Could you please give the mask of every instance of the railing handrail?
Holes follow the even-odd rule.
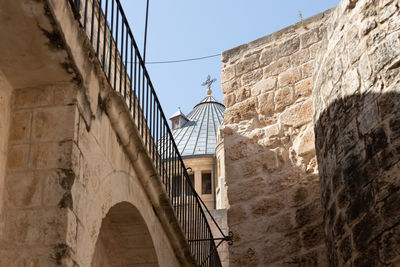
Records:
[[[109,83],[112,89],[120,92],[128,104],[133,120],[142,136],[146,149],[156,168],[174,209],[176,217],[196,259],[199,266],[221,266],[220,260],[211,230],[202,206],[206,209],[208,213],[226,240],[226,238],[196,191],[190,179],[166,118],[144,62],[140,53],[120,0],[69,0],[74,6],[76,14],[86,32]],[[108,22],[108,9],[111,1],[111,27]],[[181,195],[178,202],[172,195],[178,191]],[[121,28],[118,27],[120,14],[121,18]],[[128,36],[130,43],[130,53],[128,49]],[[116,25],[114,25],[114,16],[116,12]],[[109,59],[108,72],[105,68]],[[134,47],[135,62],[133,62],[133,51]],[[97,22],[97,32],[93,30]],[[88,23],[87,19],[91,13],[91,18]],[[129,54],[131,61],[126,61]],[[114,3],[117,5],[114,13]],[[150,117],[147,115],[150,107]],[[110,41],[108,48],[106,41]],[[124,41],[126,45],[124,55]],[[119,84],[116,83],[119,75]],[[173,183],[179,181],[177,185]],[[102,2],[105,7],[104,11]]]

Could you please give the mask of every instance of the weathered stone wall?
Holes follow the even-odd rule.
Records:
[[[399,1],[385,0],[356,0],[354,1],[342,1],[333,14],[331,22],[316,61],[313,94],[316,143],[323,205],[325,209],[325,229],[331,266],[400,266],[400,162],[400,77],[399,73],[400,61],[400,22]]]
[[[16,89],[13,93],[12,101],[8,102],[11,107],[11,124],[9,134],[8,154],[4,190],[4,208],[1,214],[6,218],[2,230],[3,234],[0,243],[0,266],[22,266],[32,264],[45,265],[51,262],[56,265],[57,259],[51,259],[52,253],[55,246],[65,240],[65,230],[68,220],[68,212],[64,209],[73,203],[70,196],[66,195],[63,186],[67,188],[73,181],[69,180],[68,171],[71,167],[71,154],[75,129],[74,125],[76,106],[70,104],[71,99],[66,96],[71,88],[67,85],[57,85],[48,87],[36,88]]]
[[[229,230],[227,222],[227,209],[217,209],[215,210],[211,210],[210,212],[214,218],[218,225],[222,231],[226,236],[229,235]],[[222,267],[229,267],[229,247],[228,243],[224,241],[220,246],[219,245],[218,251],[222,265]],[[223,237],[219,230],[215,224],[207,214],[207,218],[214,238],[218,238]],[[219,241],[216,241],[217,246]]]
[[[10,106],[12,92],[12,88],[7,79],[4,75],[0,69],[0,236],[3,234],[1,230],[3,224],[5,219],[2,212],[3,207],[4,193],[4,184],[6,168],[7,157],[8,151],[8,140],[11,115],[11,104]]]
[[[250,43],[224,52],[222,58],[223,66],[221,79],[224,96],[224,103],[227,108],[224,114],[224,134],[226,179],[230,207],[228,211],[228,227],[234,234],[234,243],[229,248],[229,258],[231,266],[325,266],[327,258],[322,225],[323,214],[320,199],[314,143],[314,132],[312,123],[311,96],[313,67],[315,56],[326,28],[326,23],[330,10],[295,25]]]
[[[11,110],[7,160],[4,190],[0,195],[4,200],[4,208],[0,212],[4,222],[0,226],[0,266],[90,266],[96,258],[96,243],[111,246],[101,241],[111,233],[126,233],[113,236],[128,253],[119,257],[122,266],[153,264],[156,260],[147,258],[148,251],[135,247],[124,241],[134,237],[131,232],[124,231],[127,217],[132,216],[132,211],[126,210],[112,216],[112,230],[101,235],[103,218],[115,207],[122,203],[127,203],[137,212],[129,225],[147,228],[149,234],[142,242],[152,243],[160,266],[194,266],[194,262],[160,180],[145,148],[124,101],[108,84],[86,36],[71,10],[70,1],[51,0],[29,1],[6,0],[0,12],[0,33],[8,39],[0,39],[0,49],[8,53],[0,53],[0,67],[13,88],[12,97],[4,102]],[[0,84],[0,96],[3,96],[3,84]],[[6,130],[1,129],[0,138]]]

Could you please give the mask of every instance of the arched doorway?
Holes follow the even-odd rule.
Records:
[[[100,232],[96,244],[91,266],[94,267],[112,267],[135,266],[159,266],[156,253],[154,247],[148,228],[139,211],[131,204],[127,202],[121,202],[112,207],[106,216],[102,221]]]

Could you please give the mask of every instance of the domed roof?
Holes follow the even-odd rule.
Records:
[[[211,155],[215,155],[215,150],[217,143],[217,132],[218,126],[222,123],[225,106],[217,101],[213,96],[209,95],[199,102],[186,117],[188,120],[183,126],[172,131],[175,142],[181,155],[186,158]]]

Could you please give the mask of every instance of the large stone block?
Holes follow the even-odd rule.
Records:
[[[298,68],[292,68],[278,75],[278,85],[279,87],[292,86],[301,79],[301,77],[300,72]]]
[[[37,246],[54,245],[62,239],[65,234],[63,227],[66,221],[65,214],[58,208],[53,209],[39,210],[22,210],[10,211],[6,219],[6,226],[5,239],[12,244],[16,245]]]
[[[290,57],[284,57],[279,59],[263,69],[263,74],[264,78],[266,78],[277,75],[290,68],[291,63],[290,62]]]
[[[284,42],[279,46],[280,55],[285,56],[290,55],[299,50],[300,48],[300,38],[298,37],[294,37]]]
[[[255,177],[257,178],[249,179],[251,180],[242,181],[233,186],[229,187],[228,188],[228,195],[229,201],[232,205],[236,203],[239,203],[243,201],[247,201],[255,197],[263,195],[265,193],[266,183],[264,179],[260,177]],[[243,188],[247,188],[244,191]]]
[[[221,82],[226,82],[232,79],[236,76],[235,66],[233,65],[225,68],[223,68],[221,75]]]
[[[75,126],[75,118],[76,106],[64,106],[62,107],[58,107],[41,109],[34,111],[33,122],[33,141],[55,141],[72,140],[74,136]]]
[[[13,145],[9,147],[7,162],[7,165],[8,171],[21,170],[27,169],[28,168],[29,160],[29,145]]]
[[[308,100],[287,109],[280,115],[280,122],[285,125],[293,126],[294,127],[298,127],[305,124],[306,123],[311,121],[312,117],[312,109],[311,105],[312,105],[310,100]]]
[[[5,187],[7,206],[10,208],[25,208],[40,207],[42,203],[42,196],[43,180],[35,176],[33,172],[22,172],[8,175],[5,182]]]
[[[253,96],[257,96],[261,94],[271,90],[275,88],[276,84],[276,78],[274,77],[270,77],[272,78],[264,79],[255,84],[251,89],[251,95]]]
[[[263,94],[262,94],[257,97],[257,101],[258,103],[257,107],[257,111],[259,114],[263,114],[268,115],[272,114],[275,109],[274,97],[274,93],[272,92],[268,92]]]
[[[312,89],[312,78],[308,78],[303,80],[302,80],[295,84],[294,91],[295,89],[295,97],[293,98],[297,99],[302,97],[306,97],[311,95]]]
[[[284,258],[288,255],[300,250],[301,248],[301,240],[298,232],[293,232],[292,233],[288,233],[276,239],[267,239],[266,243],[263,250],[264,254],[264,264],[268,265],[277,260]]]
[[[243,59],[243,60],[237,63],[236,67],[236,71],[237,75],[240,75],[248,72],[254,70],[259,67],[259,59],[260,55],[259,54],[255,54]]]
[[[270,197],[262,199],[252,204],[251,209],[252,215],[256,217],[272,216],[277,214],[283,210],[285,206],[284,203],[283,196],[279,195],[275,197]]]
[[[319,31],[321,31],[317,28],[309,31],[308,31],[300,36],[300,38],[301,48],[305,48],[319,41]]]
[[[23,110],[21,111],[15,112],[13,113],[11,118],[10,137],[9,137],[11,142],[29,142],[31,132],[32,112],[29,110]]]
[[[274,100],[276,109],[278,111],[280,111],[284,109],[292,104],[294,100],[294,95],[292,87],[288,86],[280,89],[276,91],[275,92]]]
[[[32,145],[31,150],[30,165],[35,169],[45,169],[58,168],[69,169],[71,166],[71,161],[72,141],[66,141],[68,142],[51,143],[53,142],[47,143],[40,143]]]
[[[388,63],[394,58],[398,55],[398,52],[400,48],[400,44],[399,33],[393,33],[384,40],[386,41],[383,42],[375,48],[371,55],[371,60],[374,71],[379,71]]]
[[[305,131],[300,133],[296,138],[294,141],[293,146],[295,151],[297,155],[302,156],[303,156],[310,153],[315,152],[315,141],[314,130],[312,127],[308,127]]]
[[[25,108],[34,107],[47,106],[52,104],[53,100],[53,95],[52,88],[50,87],[46,87],[42,88],[34,88],[18,89],[15,91],[14,104],[16,108]]]

